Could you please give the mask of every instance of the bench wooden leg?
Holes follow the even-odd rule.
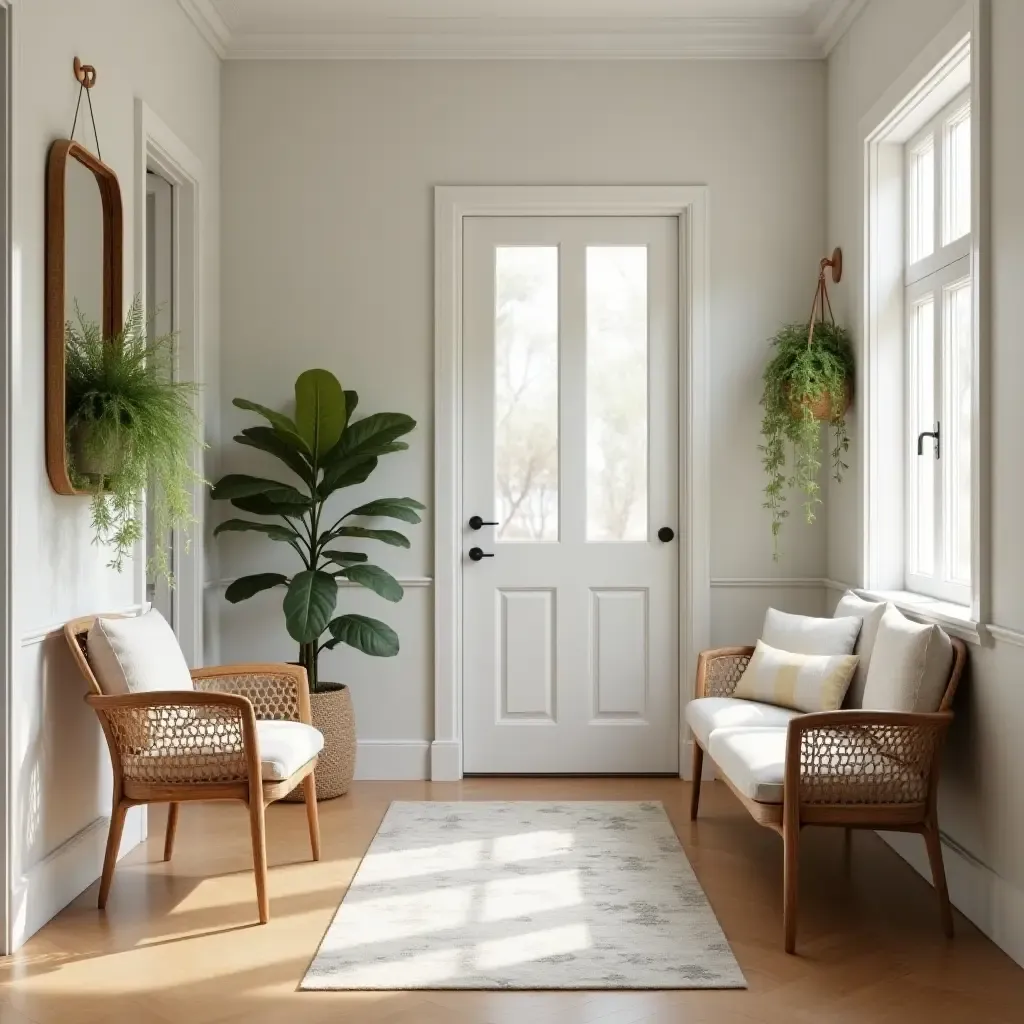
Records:
[[[690,820],[696,820],[699,807],[704,751],[695,738],[693,744],[692,771],[692,784],[690,810]]]
[[[306,807],[309,833],[313,860],[318,862],[321,858],[320,845],[320,835],[318,817],[318,810],[315,777],[311,772],[303,781],[303,788]]]
[[[172,857],[175,841],[179,811],[179,804],[173,802],[169,804],[166,826],[164,850],[164,861],[170,861]]]
[[[796,814],[785,813],[783,827],[784,855],[784,901],[783,914],[785,951],[790,954],[795,953],[798,906],[799,842],[799,820]]]
[[[265,831],[265,811],[263,801],[258,798],[249,803],[252,848],[259,917],[262,925],[269,921],[269,909],[267,859]]]
[[[928,853],[932,874],[934,887],[938,896],[940,907],[940,916],[943,930],[946,936],[952,938],[954,934],[954,924],[945,875],[940,833],[936,822],[928,822],[923,831]]]
[[[98,909],[104,909],[107,903],[112,882],[126,815],[130,804],[116,798],[112,810],[98,899]]]

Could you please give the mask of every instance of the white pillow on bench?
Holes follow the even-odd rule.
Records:
[[[761,638],[765,644],[778,650],[807,655],[852,655],[861,627],[861,619],[855,616],[836,618],[822,618],[786,613],[770,607],[765,616]]]
[[[846,700],[846,707],[858,709],[863,707],[863,697],[869,667],[880,622],[886,610],[890,605],[886,602],[874,602],[865,600],[851,591],[847,591],[840,600],[834,612],[835,618],[853,616],[861,619],[862,625],[853,651],[860,659],[848,692]]]

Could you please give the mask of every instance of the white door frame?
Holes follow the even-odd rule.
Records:
[[[175,293],[172,319],[178,330],[177,379],[202,381],[204,367],[201,322],[200,281],[202,243],[200,214],[202,165],[192,152],[140,98],[135,101],[135,283],[144,295],[147,276],[147,220],[146,215],[147,171],[154,171],[174,186],[173,236]],[[204,537],[205,487],[197,483],[192,486],[192,512],[195,522],[187,541],[181,530],[175,530],[176,586],[171,592],[177,636],[189,666],[203,666]],[[135,599],[141,606],[146,600],[146,561],[144,540],[135,560]],[[194,465],[201,479],[205,460],[202,441],[194,452]],[[202,389],[193,399],[193,408],[200,422],[204,423]]]
[[[435,569],[435,730],[431,750],[431,779],[438,782],[462,779],[462,583],[463,543],[462,504],[463,219],[476,216],[672,216],[679,220],[679,341],[680,516],[679,573],[680,601],[679,642],[680,773],[689,772],[690,760],[685,754],[683,711],[692,691],[697,653],[708,646],[710,597],[709,410],[708,186],[435,186],[435,378],[434,401],[435,486],[434,515]]]

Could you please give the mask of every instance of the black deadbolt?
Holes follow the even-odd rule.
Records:
[[[493,553],[487,553],[478,547],[474,547],[469,550],[468,554],[469,558],[475,562],[482,560],[484,558],[494,557]]]
[[[672,541],[675,535],[673,530],[669,527],[666,526],[659,529],[657,535],[659,540],[666,543]]]

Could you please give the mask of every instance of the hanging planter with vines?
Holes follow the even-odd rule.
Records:
[[[842,272],[842,252],[837,247],[832,256],[821,260],[809,324],[795,323],[782,327],[772,339],[773,355],[763,374],[764,388],[761,404],[764,408],[761,432],[765,441],[759,448],[767,478],[764,507],[770,511],[775,561],[779,556],[779,539],[782,523],[789,513],[786,507],[787,487],[799,490],[807,523],[814,523],[816,506],[821,503],[818,475],[821,467],[821,422],[828,422],[832,435],[831,459],[833,476],[838,483],[848,466],[843,460],[849,446],[845,416],[851,402],[854,373],[853,351],[847,331],[836,324],[827,292],[825,268],[830,268],[833,282],[838,283]],[[791,451],[792,464],[787,466],[787,441]]]

